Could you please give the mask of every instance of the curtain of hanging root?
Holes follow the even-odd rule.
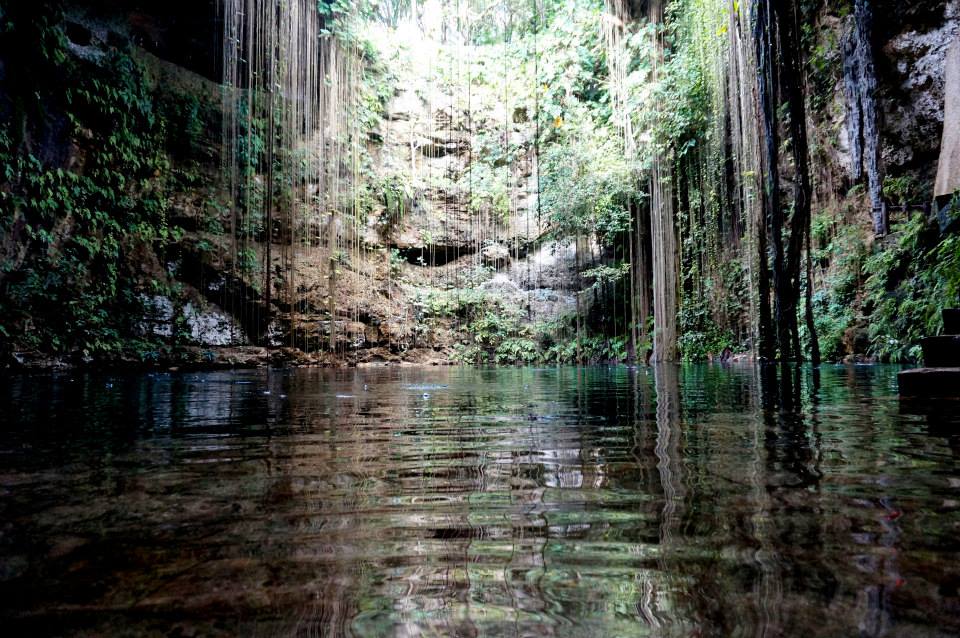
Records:
[[[356,294],[352,308],[339,308],[337,270],[365,273],[360,209],[357,192],[361,147],[357,108],[361,64],[358,50],[347,50],[335,39],[322,31],[324,24],[314,0],[221,0],[223,90],[223,175],[231,206],[218,256],[229,280],[223,284],[223,304],[251,334],[246,337],[261,344],[294,346],[308,352],[323,347],[322,333],[328,333],[327,349],[335,350],[338,313],[357,316],[362,303],[357,293],[368,288],[352,278],[341,287]],[[327,322],[300,315],[303,308],[320,317],[325,287]],[[325,271],[326,287],[313,280]]]

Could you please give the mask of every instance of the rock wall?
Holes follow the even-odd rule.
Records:
[[[881,184],[888,178],[907,178],[914,184],[912,204],[921,204],[932,199],[942,138],[953,127],[944,125],[944,105],[948,98],[946,64],[947,52],[960,30],[960,3],[956,0],[928,0],[906,4],[889,0],[870,0],[873,15],[871,39],[877,86],[876,103],[880,147],[879,180]],[[858,212],[856,218],[844,220],[869,226],[871,202],[862,205],[850,188],[860,183],[867,188],[867,177],[862,170],[863,132],[852,128],[851,123],[862,122],[861,104],[844,84],[845,75],[843,43],[849,41],[857,29],[854,17],[831,3],[824,3],[817,17],[809,62],[813,107],[810,111],[812,144],[819,187],[818,197],[822,206],[836,206],[843,202],[851,203]],[[890,199],[885,191],[880,197]]]
[[[946,96],[946,57],[951,44],[960,31],[960,1],[897,3],[881,2],[877,11],[879,28],[876,45],[880,52],[879,63],[884,144],[883,161],[888,171],[918,171],[926,181],[932,181],[935,174],[944,122],[944,104]]]
[[[263,301],[255,282],[232,275],[232,263],[204,249],[218,240],[207,228],[211,220],[226,224],[229,215],[210,211],[209,201],[220,194],[219,65],[217,0],[172,0],[161,5],[140,0],[87,0],[68,4],[66,30],[72,55],[95,63],[112,47],[133,45],[159,96],[192,96],[203,110],[205,127],[195,148],[170,150],[170,172],[180,176],[169,193],[169,221],[187,232],[181,240],[137,257],[136,267],[144,279],[159,281],[180,291],[178,298],[150,294],[142,329],[155,335],[174,337],[201,346],[222,347],[257,341],[273,346],[292,345],[314,351],[325,348],[332,328],[338,349],[356,353],[358,360],[449,360],[453,346],[470,340],[462,317],[429,315],[423,300],[439,292],[478,289],[524,317],[528,325],[555,320],[574,312],[577,261],[588,262],[591,255],[544,240],[549,228],[537,213],[535,164],[529,120],[523,109],[467,108],[461,96],[435,88],[421,66],[402,71],[380,127],[367,142],[379,184],[394,178],[402,183],[400,203],[377,199],[364,227],[356,230],[340,222],[333,232],[362,246],[362,259],[339,262],[332,292],[330,286],[330,250],[324,246],[297,246],[294,257],[296,272],[281,284],[293,287],[294,304],[274,305],[271,318],[260,312]],[[873,39],[880,111],[881,166],[886,174],[911,174],[931,183],[942,145],[945,156],[937,193],[957,188],[957,104],[944,115],[944,103],[960,92],[948,90],[947,51],[960,33],[960,0],[904,3],[876,0]],[[847,101],[839,74],[821,112],[810,114],[825,161],[819,164],[825,186],[835,195],[847,191],[853,166]],[[520,149],[509,168],[508,215],[485,203],[471,201],[469,167],[483,153],[479,134],[494,131],[500,144]],[[825,7],[818,17],[823,49],[839,56],[839,41],[852,29],[852,18]],[[83,161],[80,147],[51,133],[40,155],[67,168]],[[250,246],[257,261],[264,262],[265,237]],[[0,58],[0,80],[13,60]],[[284,268],[278,250],[270,269]],[[329,314],[331,291],[336,313]]]

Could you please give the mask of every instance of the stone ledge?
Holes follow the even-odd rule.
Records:
[[[944,309],[942,313],[944,325],[944,335],[960,335],[960,309]]]
[[[902,397],[925,398],[941,398],[960,397],[960,367],[952,367],[950,368],[922,368],[909,370],[899,373],[898,378],[900,394]]]
[[[927,337],[921,340],[924,360],[924,365],[928,368],[960,367],[960,336],[948,335],[943,336]]]

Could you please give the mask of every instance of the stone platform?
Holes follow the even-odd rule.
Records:
[[[960,309],[943,309],[944,335],[923,339],[921,343],[923,350],[925,367],[901,372],[898,376],[900,397],[918,399],[928,398],[932,399],[955,398],[960,399]]]

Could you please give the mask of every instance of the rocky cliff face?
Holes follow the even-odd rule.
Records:
[[[71,48],[77,55],[98,58],[111,46],[124,46],[129,43],[163,60],[215,82],[219,81],[221,72],[219,51],[222,21],[218,8],[221,0],[171,0],[161,3],[144,0],[83,0],[65,5],[66,20],[65,29]]]
[[[884,163],[891,173],[907,170],[917,171],[928,181],[935,175],[941,135],[943,130],[946,79],[945,64],[947,53],[954,39],[960,32],[960,3],[951,0],[946,2],[897,3],[880,7],[877,11],[889,11],[881,15],[877,45],[880,51],[881,97],[884,145],[883,150]]]
[[[169,103],[190,111],[192,134],[173,130],[165,157],[170,173],[156,176],[163,182],[166,222],[184,232],[175,242],[137,249],[131,264],[141,282],[143,317],[135,328],[145,337],[205,352],[246,345],[293,346],[325,360],[332,328],[336,350],[355,361],[405,360],[447,362],[454,356],[454,346],[473,343],[468,327],[474,316],[460,300],[462,291],[479,290],[484,308],[513,315],[521,325],[551,321],[572,310],[575,301],[569,290],[576,262],[574,249],[544,242],[545,227],[536,214],[536,193],[531,133],[522,112],[470,111],[450,94],[437,90],[414,68],[398,82],[380,125],[367,142],[377,185],[394,184],[395,199],[377,191],[364,228],[323,216],[303,222],[316,225],[317,235],[329,234],[361,248],[331,264],[331,249],[322,242],[288,248],[274,241],[271,269],[277,272],[271,313],[264,312],[264,294],[255,277],[238,274],[217,230],[229,226],[228,194],[223,191],[218,50],[219,23],[215,3],[172,3],[162,8],[133,0],[115,3],[91,1],[68,6],[64,26],[69,54],[89,65],[102,65],[114,49],[130,49],[157,103]],[[503,121],[511,122],[501,141],[518,149],[502,186],[505,201],[482,200],[474,191],[471,163],[482,151],[476,147],[485,130],[504,130]],[[81,173],[87,148],[82,140],[50,136],[47,154],[53,163]],[[251,260],[265,264],[267,238],[261,234],[248,245]],[[163,293],[151,292],[152,282],[162,282]],[[313,152],[308,135],[303,150]]]
[[[876,67],[880,142],[883,172],[888,175],[914,174],[920,181],[931,182],[935,174],[943,125],[945,94],[945,59],[951,43],[960,31],[960,2],[943,0],[913,3],[874,2],[873,32],[870,38]],[[849,97],[843,89],[839,71],[820,90],[820,96],[811,115],[822,147],[830,148],[831,163],[843,170],[829,183],[855,173],[849,121]],[[813,64],[824,69],[840,68],[842,53],[839,43],[855,28],[852,15],[841,16],[828,5],[818,18],[818,31]]]
[[[156,176],[164,182],[167,221],[185,232],[175,241],[129,252],[130,267],[141,281],[145,316],[138,326],[143,333],[205,351],[261,341],[261,345],[292,345],[315,354],[326,348],[332,327],[337,349],[357,361],[449,361],[459,346],[469,346],[480,336],[471,330],[472,315],[463,291],[480,290],[491,313],[509,314],[526,327],[555,321],[574,312],[578,247],[552,244],[544,239],[549,230],[536,205],[536,167],[528,116],[520,105],[509,112],[465,104],[464,96],[437,88],[420,68],[402,71],[381,123],[366,144],[381,188],[363,228],[335,227],[337,235],[360,246],[361,259],[338,260],[331,283],[331,251],[323,245],[295,247],[294,272],[277,284],[294,303],[275,303],[270,317],[262,311],[264,301],[255,281],[237,275],[223,253],[209,248],[219,241],[212,227],[229,223],[221,185],[220,76],[218,43],[221,31],[216,0],[166,2],[84,0],[67,7],[65,29],[71,56],[98,65],[112,49],[131,47],[157,100],[188,110],[197,130],[174,135],[166,153],[170,174]],[[874,43],[879,93],[882,160],[886,175],[909,175],[932,183],[940,148],[945,95],[944,58],[960,30],[960,1],[901,2],[877,1]],[[811,114],[825,161],[821,169],[836,193],[845,190],[853,162],[848,141],[847,101],[840,78],[827,73],[820,109]],[[82,173],[89,143],[64,135],[63,116],[52,107],[31,141],[42,162]],[[837,67],[838,43],[853,19],[826,8],[819,14],[820,42],[825,67]],[[490,143],[514,149],[511,159],[489,165],[494,177],[476,172],[476,160]],[[9,50],[0,57],[0,112],[10,114],[12,107],[6,80],[14,58]],[[3,258],[15,268],[24,246],[9,234],[4,237]],[[265,262],[265,237],[259,236],[249,246],[255,260]],[[478,197],[481,182],[501,179],[495,196]],[[285,259],[277,250],[270,268],[282,273]],[[163,282],[164,292],[150,291],[151,282]],[[589,260],[588,246],[581,244],[581,260]]]
[[[505,113],[468,108],[460,96],[435,89],[419,67],[402,71],[378,129],[372,133],[367,147],[375,167],[374,183],[389,187],[391,196],[377,198],[361,237],[368,258],[344,268],[336,283],[335,299],[345,309],[360,305],[367,310],[355,317],[347,333],[360,361],[413,357],[423,361],[423,350],[435,352],[427,357],[447,361],[454,355],[454,346],[466,346],[474,342],[461,296],[472,290],[483,294],[482,304],[516,316],[527,325],[553,321],[573,311],[575,301],[569,289],[575,273],[575,249],[546,242],[546,225],[537,215],[532,133],[519,114],[504,133]],[[477,175],[475,165],[484,150],[478,147],[487,131],[498,131],[499,141],[517,149],[514,161],[503,167],[502,200],[488,198],[490,175]],[[304,279],[318,278],[316,260],[300,259],[297,267]],[[301,318],[312,324],[318,338],[326,338],[326,324],[321,313]],[[324,295],[308,306],[322,308],[330,298]]]

